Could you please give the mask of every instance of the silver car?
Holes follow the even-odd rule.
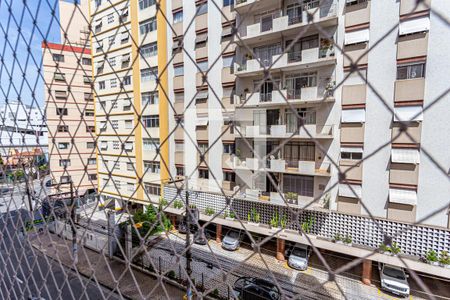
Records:
[[[386,264],[379,263],[378,266],[380,272],[380,276],[381,286],[383,290],[387,291],[400,296],[404,297],[408,297],[410,293],[410,289],[408,281],[408,275],[406,275],[403,268]]]
[[[233,230],[229,230],[223,239],[222,242],[222,247],[227,250],[234,251],[238,249],[240,245],[240,232],[235,231]]]
[[[295,245],[290,252],[289,258],[288,261],[288,265],[292,268],[303,271],[307,269],[309,261],[309,257],[311,252],[308,246],[307,245],[299,244],[295,244]]]

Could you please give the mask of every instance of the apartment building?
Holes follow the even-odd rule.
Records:
[[[160,160],[168,144],[160,146],[160,130],[167,130],[166,121],[161,110],[166,106],[158,104],[160,97],[158,83],[163,86],[163,76],[158,76],[158,66],[164,67],[164,63],[158,64],[159,54],[159,34],[164,33],[165,28],[159,33],[155,1],[151,0],[129,1],[97,1],[90,1],[90,15],[93,32],[91,36],[95,103],[96,131],[98,138],[97,160],[98,168],[98,187],[102,203],[106,205],[110,203],[119,211],[129,204],[135,205],[158,201],[161,191],[160,187],[166,164]]]
[[[90,47],[88,40],[89,33],[87,20],[88,10],[88,0],[77,3],[65,1],[59,1],[61,43],[53,43],[46,41],[42,42],[46,122],[48,126],[49,148],[49,162],[52,179],[55,184],[62,184],[57,190],[62,191],[69,191],[69,181],[73,181],[74,192],[79,196],[95,191],[97,179],[96,167],[94,119],[94,109],[91,85],[92,81]]]
[[[169,69],[169,97],[172,109],[169,116],[171,174],[189,177],[189,187],[194,193],[190,200],[201,210],[211,208],[218,213],[228,204],[243,221],[257,211],[258,222],[269,224],[275,211],[287,218],[288,228],[298,230],[301,223],[314,219],[313,233],[331,239],[337,233],[351,235],[355,243],[377,248],[384,240],[384,234],[375,229],[379,224],[385,232],[394,232],[413,222],[415,236],[422,241],[416,244],[411,234],[395,237],[406,253],[421,256],[429,247],[446,248],[439,236],[449,237],[448,192],[450,188],[448,178],[449,156],[445,152],[449,147],[449,140],[444,138],[449,129],[445,106],[449,101],[444,81],[447,64],[442,38],[449,30],[436,14],[430,13],[429,5],[438,11],[449,11],[448,2],[433,0],[416,6],[416,1],[327,0],[283,1],[255,0],[208,2],[167,0],[167,14],[171,28],[167,34]],[[176,189],[168,184],[164,190],[164,198],[176,197]],[[214,223],[234,225],[217,217]],[[258,233],[274,234],[268,229],[258,229]]]

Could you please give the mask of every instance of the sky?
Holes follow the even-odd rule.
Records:
[[[19,99],[25,104],[43,107],[44,100],[44,94],[42,76],[42,53],[41,44],[44,39],[50,42],[60,42],[59,25],[58,21],[59,15],[58,0],[0,0],[0,60],[0,102],[0,106],[4,104],[6,100],[10,101]],[[55,13],[52,17],[52,9]],[[10,75],[12,79],[10,82]]]

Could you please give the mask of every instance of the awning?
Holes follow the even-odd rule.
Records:
[[[198,34],[196,37],[195,41],[196,45],[198,43],[206,42],[208,37],[208,34],[206,33],[201,33],[203,34]]]
[[[207,126],[209,121],[208,120],[207,118],[197,118],[196,121],[196,126]]]
[[[354,153],[363,153],[363,148],[359,147],[341,147],[341,152]]]
[[[417,203],[417,193],[415,190],[397,189],[390,188],[389,191],[389,202],[410,205],[416,205]]]
[[[198,99],[207,99],[208,97],[208,90],[203,90],[205,91],[198,91],[198,92],[195,98]]]
[[[415,149],[394,148],[391,151],[391,161],[395,163],[405,163],[418,164],[420,161],[420,155],[419,150]]]
[[[122,63],[125,63],[130,61],[130,54],[126,54],[122,56]]]
[[[345,33],[345,45],[357,44],[358,43],[368,42],[369,40],[369,29],[364,29],[362,30],[354,31]]]
[[[401,106],[399,107],[395,107],[394,110],[395,114],[394,117],[394,121],[422,121],[423,119],[422,106]]]
[[[349,109],[347,110],[342,110],[341,119],[342,123],[361,123],[365,122],[365,109]]]
[[[339,196],[353,198],[360,198],[361,200],[362,194],[362,189],[361,185],[347,184],[339,184]],[[352,190],[353,188],[353,192]]]
[[[222,29],[222,37],[227,37],[232,35],[232,28],[233,27],[229,26]]]
[[[429,16],[425,16],[417,18],[416,18],[400,22],[399,27],[399,35],[405,35],[420,32],[424,32],[429,31],[430,27],[430,21]]]

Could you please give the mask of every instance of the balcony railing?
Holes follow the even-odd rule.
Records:
[[[292,137],[297,138],[302,138],[306,139],[311,138],[325,138],[325,139],[334,137],[334,125],[326,125],[310,124],[306,124],[300,127],[295,124],[281,124],[277,125],[254,125],[242,126],[240,131],[244,137],[251,138],[265,138],[269,137],[274,138],[288,138]]]

